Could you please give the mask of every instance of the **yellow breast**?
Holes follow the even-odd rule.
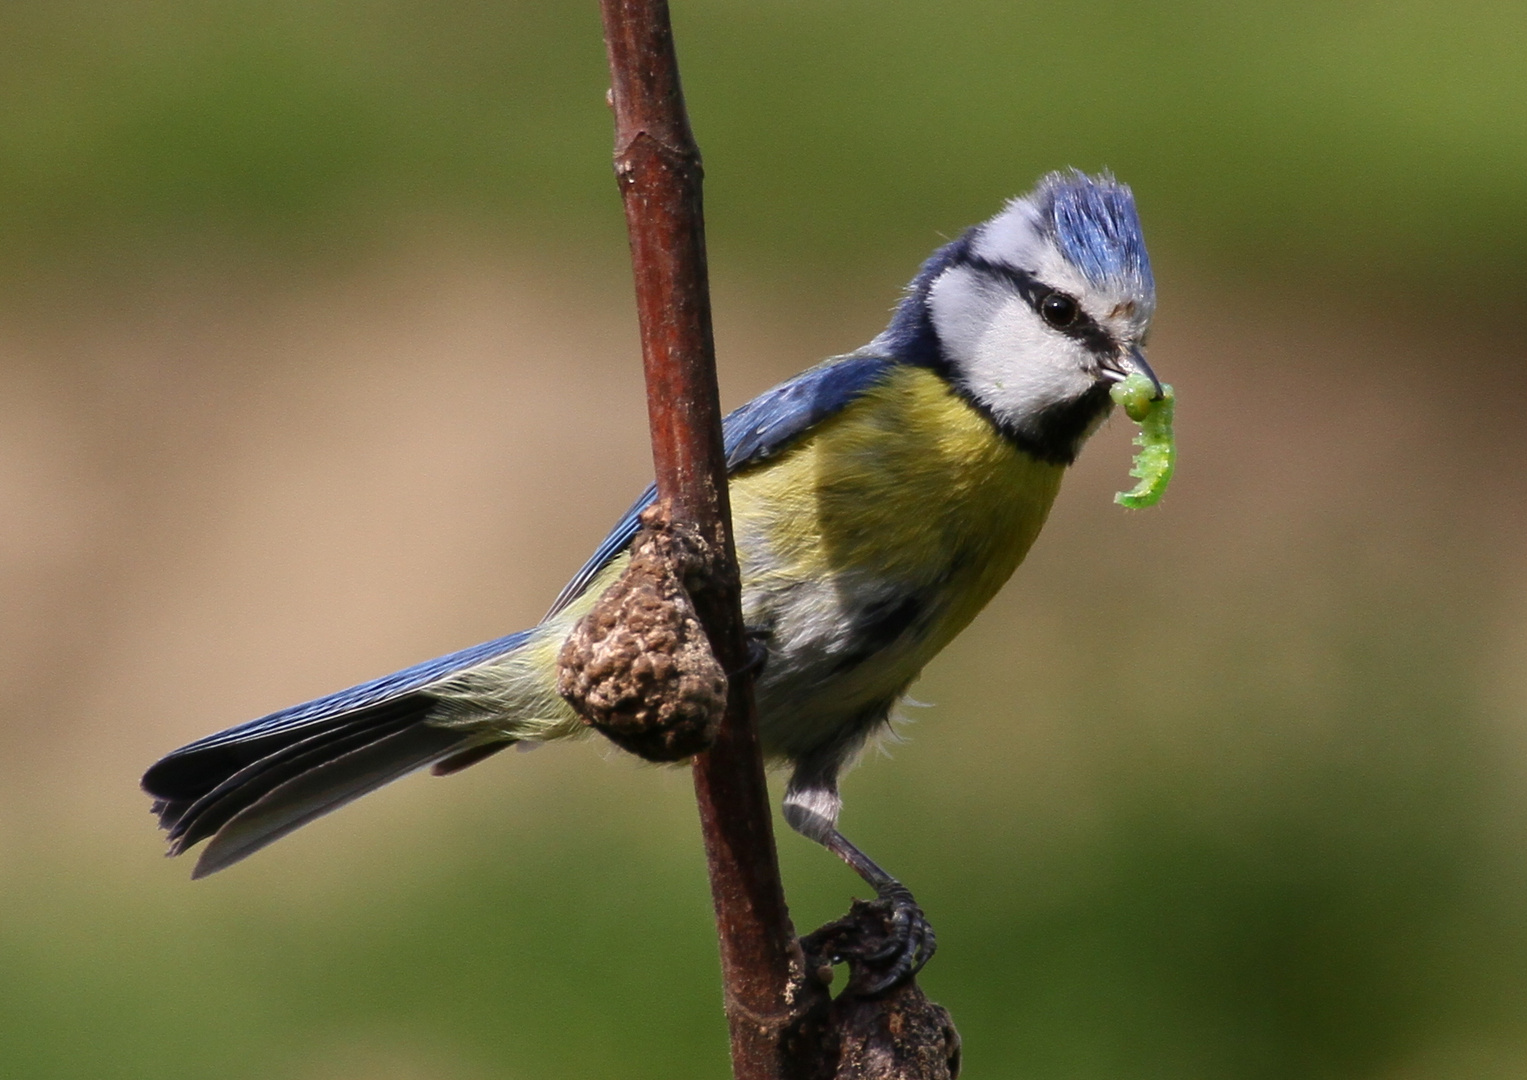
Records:
[[[748,625],[769,634],[769,654],[758,683],[761,734],[767,753],[798,758],[857,724],[879,720],[924,665],[978,613],[1022,561],[1043,524],[1059,486],[1063,467],[1037,461],[1011,445],[931,371],[901,368],[781,456],[733,477],[732,504]],[[555,693],[552,661],[572,625],[627,564],[623,553],[604,568],[584,595],[540,626],[528,646],[460,677],[460,686],[440,695],[458,702],[463,721],[490,714],[504,735],[541,741],[581,733],[585,727]]]
[[[930,658],[972,620],[1018,566],[1039,533],[1059,488],[1063,467],[1036,460],[1001,437],[988,421],[957,396],[941,378],[924,368],[898,369],[783,456],[743,472],[733,479],[732,500],[749,625],[775,627],[770,664],[811,698],[837,702],[834,709],[900,692]],[[897,639],[882,664],[867,664],[849,676],[832,675],[832,650],[854,647],[854,620],[868,603],[888,604],[901,595],[917,598],[919,620],[912,634]],[[801,708],[802,697],[790,692],[791,708]],[[812,673],[813,650],[824,654]],[[801,653],[791,662],[779,653]]]

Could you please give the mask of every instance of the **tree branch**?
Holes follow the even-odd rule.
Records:
[[[616,129],[615,169],[626,213],[636,287],[659,502],[673,523],[694,529],[719,556],[714,578],[692,598],[717,660],[730,675],[726,712],[713,746],[694,758],[693,774],[716,914],[736,1080],[776,1080],[796,1074],[785,1064],[783,1032],[798,1018],[791,987],[803,971],[779,876],[768,799],[757,735],[740,604],[740,584],[732,535],[708,289],[701,192],[702,163],[685,113],[666,0],[602,0]]]
[[[621,745],[657,761],[693,756],[693,774],[716,914],[735,1080],[952,1080],[959,1070],[959,1039],[945,1010],[927,1000],[912,979],[873,999],[856,994],[857,970],[838,999],[828,1002],[833,956],[852,954],[841,943],[882,940],[892,933],[884,903],[857,903],[850,914],[797,942],[788,916],[778,869],[740,605],[741,587],[732,533],[708,291],[701,192],[702,166],[683,102],[666,0],[602,0],[616,127],[615,169],[626,214],[636,286],[658,499],[643,515],[629,567],[570,635],[560,658],[559,689],[587,720]],[[724,690],[724,714],[714,722]]]

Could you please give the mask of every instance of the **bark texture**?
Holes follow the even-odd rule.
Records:
[[[672,522],[664,505],[658,503],[644,511],[628,568],[573,630],[560,652],[558,691],[588,723],[628,751],[655,762],[678,762],[710,747],[727,707],[728,678],[713,654],[690,592],[702,588],[714,571],[715,551],[695,529]]]

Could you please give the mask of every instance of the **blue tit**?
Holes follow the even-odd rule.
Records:
[[[1131,191],[1110,175],[1048,174],[1032,192],[934,252],[904,292],[886,329],[863,348],[813,367],[728,415],[724,427],[746,626],[765,656],[756,681],[760,738],[768,758],[793,766],[782,808],[790,826],[842,857],[894,908],[897,939],[886,984],[918,969],[932,953],[933,936],[908,890],[838,832],[839,778],[929,661],[973,619],[1021,563],[1044,524],[1066,468],[1112,409],[1109,386],[1136,371],[1155,381],[1141,351],[1155,306],[1154,283]],[[423,766],[449,774],[516,743],[570,739],[590,730],[556,692],[556,661],[571,628],[626,566],[640,513],[655,497],[649,487],[565,588],[539,625],[214,734],[175,751],[153,765],[142,779],[175,855],[210,837],[193,874],[199,877],[225,868],[325,813]]]

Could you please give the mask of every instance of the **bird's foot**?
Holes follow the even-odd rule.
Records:
[[[876,901],[856,901],[847,917],[825,925],[801,940],[805,954],[830,964],[845,962],[851,967],[847,992],[863,997],[877,996],[916,976],[936,951],[936,934],[910,892],[898,882],[879,890]]]

